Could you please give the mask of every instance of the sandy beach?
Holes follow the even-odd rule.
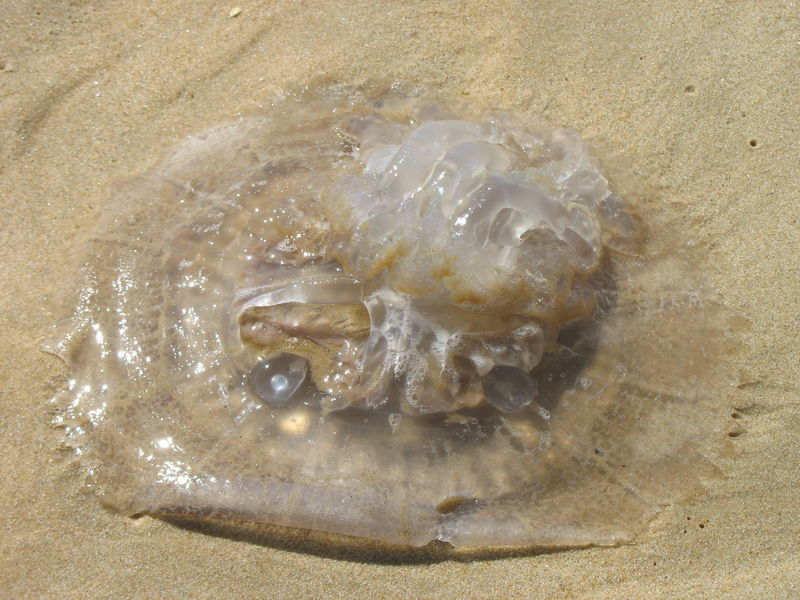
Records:
[[[558,2],[240,2],[5,2],[0,33],[0,273],[1,487],[0,598],[616,598],[800,598],[800,349],[800,264],[798,141],[800,134],[800,6],[794,1]],[[707,283],[743,324],[728,397],[718,399],[737,416],[718,427],[727,450],[711,457],[722,475],[686,501],[667,506],[632,545],[550,552],[505,552],[475,560],[438,550],[390,550],[372,542],[332,544],[322,535],[264,527],[222,528],[148,518],[132,519],[106,511],[82,485],[81,473],[51,424],[54,408],[48,401],[68,375],[64,363],[40,349],[63,310],[61,299],[115,180],[139,173],[187,135],[262,106],[277,94],[320,80],[356,85],[374,79],[420,83],[444,96],[465,98],[478,107],[500,107],[570,127],[614,150],[645,184],[693,224],[686,236],[708,248]]]

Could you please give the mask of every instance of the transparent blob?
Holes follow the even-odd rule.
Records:
[[[266,109],[186,139],[147,172],[117,184],[88,249],[68,321],[49,348],[65,360],[69,371],[57,419],[103,503],[126,514],[183,515],[264,522],[414,545],[440,540],[459,546],[577,546],[626,542],[663,506],[681,496],[707,469],[726,394],[725,329],[712,295],[703,288],[696,251],[681,241],[688,232],[681,216],[649,197],[624,202],[576,132],[533,123],[507,113],[475,112],[461,102],[434,102],[416,87],[325,87],[282,98]]]
[[[250,389],[261,399],[272,404],[283,404],[289,401],[299,389],[307,377],[307,360],[302,357],[288,353],[282,353],[278,355],[269,357],[259,362],[249,371],[247,378]]]
[[[487,374],[483,381],[483,387],[489,404],[502,411],[509,412],[515,412],[531,404],[537,393],[537,383],[527,371],[513,367],[505,367],[501,366],[495,368]]]

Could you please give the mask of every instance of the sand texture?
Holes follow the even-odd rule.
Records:
[[[795,2],[522,2],[289,2],[222,4],[203,2],[4,2],[0,10],[0,333],[0,489],[0,598],[553,598],[800,598],[800,350],[800,263],[798,143],[800,128],[800,6]],[[322,535],[264,527],[226,527],[123,517],[103,509],[82,486],[79,470],[60,442],[48,400],[67,378],[63,362],[39,349],[63,309],[58,303],[107,199],[109,183],[142,171],[185,136],[258,107],[277,94],[318,80],[356,85],[374,79],[415,82],[482,107],[502,107],[575,128],[616,153],[661,200],[687,216],[688,236],[708,251],[707,281],[738,320],[740,332],[729,391],[718,400],[736,416],[718,424],[722,450],[713,458],[720,473],[689,499],[666,507],[632,546],[552,552],[502,552],[487,556],[454,556],[440,548],[406,551],[360,541],[333,544]]]

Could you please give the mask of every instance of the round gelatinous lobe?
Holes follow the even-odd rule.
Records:
[[[127,514],[186,514],[253,520],[416,545],[439,539],[461,546],[560,546],[618,543],[630,539],[660,507],[680,496],[706,467],[726,375],[720,310],[702,282],[681,216],[647,197],[625,202],[576,132],[533,124],[509,113],[476,113],[458,102],[434,103],[419,89],[393,85],[390,89],[327,87],[278,100],[268,109],[188,138],[148,171],[116,186],[82,264],[73,314],[52,349],[69,363],[69,383],[57,401],[63,409],[57,419],[104,502]],[[642,250],[639,214],[647,230],[647,246]]]
[[[271,356],[259,362],[251,369],[247,375],[248,384],[252,392],[261,399],[271,404],[283,404],[289,401],[299,389],[307,377],[307,360],[302,357],[288,353],[282,353],[275,356]]]
[[[530,374],[521,369],[513,367],[495,367],[484,379],[483,384],[488,403],[501,411],[510,412],[515,412],[531,404],[537,394],[537,384]]]

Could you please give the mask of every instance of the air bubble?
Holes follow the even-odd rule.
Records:
[[[392,433],[396,433],[398,431],[402,417],[401,413],[393,413],[388,416],[388,422]]]

